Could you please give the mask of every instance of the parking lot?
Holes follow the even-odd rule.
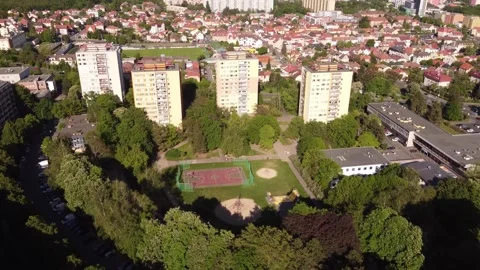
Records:
[[[76,250],[85,265],[94,265],[98,264],[103,266],[107,269],[133,269],[133,263],[124,255],[116,251],[115,247],[111,241],[101,239],[97,236],[96,231],[92,224],[91,218],[72,212],[68,209],[67,204],[61,192],[54,189],[48,184],[48,180],[43,170],[48,167],[46,158],[41,154],[40,147],[42,136],[39,136],[31,145],[27,145],[25,155],[22,159],[20,164],[21,170],[20,180],[26,194],[33,203],[34,207],[50,222],[55,222],[62,237],[66,237]]]

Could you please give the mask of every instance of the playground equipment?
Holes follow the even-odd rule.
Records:
[[[287,195],[275,196],[271,196],[273,195],[269,192],[267,192],[267,196],[266,198],[269,205],[273,205],[276,209],[277,208],[279,207],[281,203],[295,202],[300,196],[300,195],[297,189],[293,188],[291,192],[290,191]]]

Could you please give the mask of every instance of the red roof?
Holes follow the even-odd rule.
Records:
[[[426,71],[425,73],[424,71],[424,76],[427,78],[432,80],[436,82],[451,82],[452,78],[449,76],[436,71]]]

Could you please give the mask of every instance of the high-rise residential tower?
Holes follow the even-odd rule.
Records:
[[[98,94],[104,94],[108,93],[118,96],[121,101],[123,101],[125,91],[124,82],[121,59],[121,51],[119,47],[109,43],[91,43],[82,45],[76,54],[77,63],[81,86],[82,90],[82,94],[87,94],[92,92]]]
[[[327,63],[323,64],[318,64],[314,67],[303,66],[302,71],[302,77],[299,100],[299,109],[298,114],[303,118],[305,122],[313,121],[324,122],[328,122],[347,114],[348,112],[351,87],[353,75],[352,71],[338,69],[338,65],[334,63]]]
[[[241,11],[260,11],[269,12],[273,10],[274,0],[204,0],[204,5],[205,7],[208,1],[212,11],[222,11],[226,8],[233,9],[237,9]]]
[[[244,52],[226,52],[215,62],[216,90],[217,106],[222,108],[235,109],[238,114],[253,114],[255,113],[258,100],[258,83],[259,79],[258,72],[259,62],[257,58],[248,57],[248,55]]]
[[[309,9],[313,12],[326,11],[331,11],[335,10],[335,0],[302,0],[302,3],[304,7]]]
[[[175,64],[166,62],[164,58],[144,58],[136,62],[132,71],[132,82],[134,94],[135,107],[139,108],[143,108],[146,112],[149,119],[161,125],[171,124],[175,126],[180,127],[182,123],[182,105],[181,92],[180,73],[179,69]]]

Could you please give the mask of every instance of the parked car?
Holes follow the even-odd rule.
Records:
[[[391,140],[397,142],[401,140],[397,137],[396,137]]]
[[[470,128],[466,130],[466,132],[471,133],[475,132],[474,131],[474,129]]]
[[[394,150],[397,148],[393,146],[389,146],[391,147],[387,147],[387,150]]]
[[[67,215],[63,218],[62,223],[63,224],[67,223],[68,221],[76,219],[76,216],[73,214],[71,213]]]

